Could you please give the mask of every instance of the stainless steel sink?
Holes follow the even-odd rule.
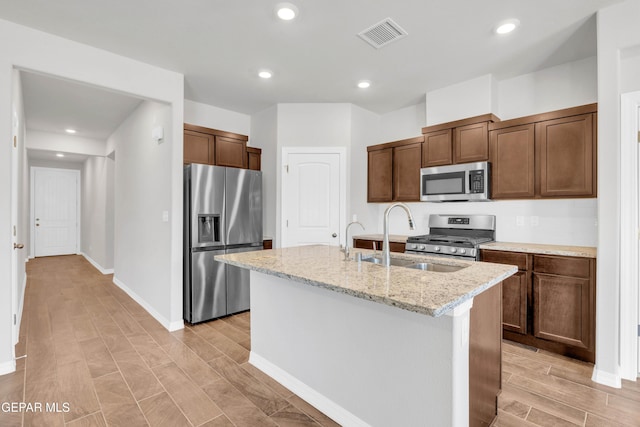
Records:
[[[439,272],[455,272],[467,267],[468,266],[460,266],[428,262],[419,262],[417,263],[413,260],[402,259],[393,257],[390,259],[391,265],[396,266],[426,271]],[[370,256],[372,257],[363,257],[361,261],[377,264],[382,264],[382,258]]]
[[[415,269],[427,271],[440,272],[452,272],[459,271],[467,266],[460,266],[443,264],[431,263],[421,262],[423,263],[415,263],[404,267]]]
[[[390,261],[391,265],[395,266],[406,267],[412,264],[416,264],[413,260],[409,260],[396,258],[391,258]],[[371,256],[372,257],[364,257],[363,256],[362,261],[377,264],[381,264],[383,259],[379,257],[375,257]]]

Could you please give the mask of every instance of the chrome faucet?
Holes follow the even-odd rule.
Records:
[[[349,245],[348,234],[350,226],[356,224],[360,225],[363,230],[365,230],[365,228],[361,223],[357,221],[353,221],[346,226],[345,237],[345,245],[344,249],[345,257],[345,261],[349,261]]]
[[[389,232],[389,214],[392,209],[396,207],[401,207],[406,212],[410,229],[415,230],[413,218],[411,212],[409,208],[406,204],[398,202],[390,205],[384,212],[383,223],[383,236],[382,259],[382,266],[388,267],[390,264]]]

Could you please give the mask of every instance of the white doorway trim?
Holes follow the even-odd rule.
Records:
[[[639,183],[638,166],[640,119],[640,91],[623,94],[621,98],[621,132],[620,183],[620,314],[620,372],[623,379],[636,380],[640,369],[640,349],[638,333],[639,315],[639,280],[640,276],[639,257],[640,218],[639,211],[640,198],[638,197]]]
[[[32,166],[30,168],[30,222],[29,226],[30,232],[30,258],[35,258],[35,235],[36,231],[34,217],[35,219],[35,174],[36,170],[49,171],[56,171],[61,169],[55,168],[38,167]],[[76,174],[76,241],[75,253],[80,255],[81,229],[81,177],[80,170],[70,169],[63,169]]]
[[[339,221],[338,242],[342,242],[344,229],[346,224],[345,221],[347,211],[346,206],[347,173],[346,172],[346,157],[347,153],[345,147],[282,147],[282,166],[280,181],[280,210],[281,214],[280,221],[280,230],[279,241],[283,247],[285,242],[284,236],[286,228],[286,217],[285,213],[287,208],[287,198],[284,192],[284,186],[286,170],[286,164],[289,154],[337,154],[339,157],[340,184],[339,205],[340,203]]]

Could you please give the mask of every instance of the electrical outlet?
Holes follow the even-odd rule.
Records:
[[[516,223],[517,227],[524,227],[525,223],[525,217],[523,216],[517,216],[516,219]]]

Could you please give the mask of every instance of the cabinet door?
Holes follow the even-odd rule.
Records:
[[[394,195],[393,199],[399,201],[419,201],[420,197],[420,181],[421,153],[422,143],[417,143],[404,146],[395,147],[393,155],[393,169]]]
[[[209,164],[214,164],[214,136],[193,131],[185,130],[183,139],[184,143],[183,156],[183,163],[186,164],[194,163]]]
[[[425,139],[422,154],[422,167],[431,167],[436,166],[449,165],[453,163],[452,136],[452,129],[446,129],[440,131],[430,132],[423,135]]]
[[[261,151],[247,146],[247,168],[251,170],[261,170]]]
[[[539,180],[540,196],[545,197],[560,197],[593,196],[595,189],[594,181],[595,175],[595,164],[592,114],[586,114],[541,122],[536,124],[535,132],[537,155],[537,160],[539,164]]]
[[[485,161],[489,159],[488,134],[488,126],[487,122],[482,122],[454,128],[454,152],[455,154],[454,163],[463,163]]]
[[[368,156],[368,202],[385,202],[392,201],[393,197],[393,148],[385,148],[385,149],[369,151]]]
[[[591,281],[586,279],[533,272],[533,332],[535,337],[576,347],[589,349],[591,345],[591,335],[593,311],[590,302],[592,300]]]
[[[502,305],[502,324],[504,329],[523,334],[527,334],[527,322],[528,278],[526,271],[518,271],[518,272],[504,280],[502,286],[502,294],[503,298]]]
[[[245,168],[246,142],[244,141],[220,136],[216,136],[215,141],[216,165],[221,166],[227,166],[241,168]]]
[[[535,153],[534,124],[494,130],[490,132],[489,156],[491,163],[491,198],[498,199],[535,198]]]

